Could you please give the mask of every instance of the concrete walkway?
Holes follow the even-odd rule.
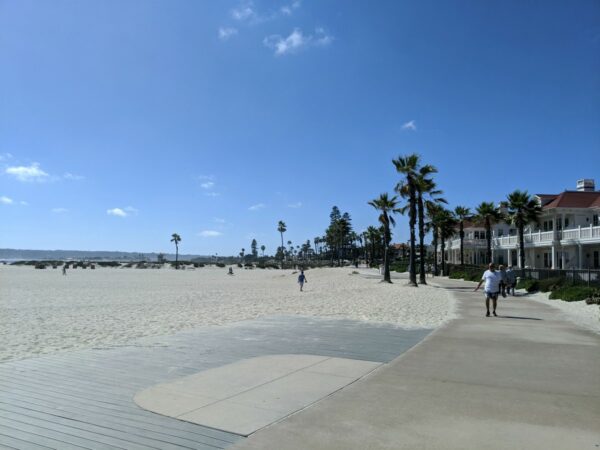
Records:
[[[414,348],[365,378],[310,407],[235,444],[236,449],[542,449],[600,449],[600,337],[561,318],[559,310],[522,298],[500,299],[497,318],[486,318],[481,291],[473,294],[474,283],[437,279],[440,288],[451,289],[457,297],[459,318],[434,332]]]

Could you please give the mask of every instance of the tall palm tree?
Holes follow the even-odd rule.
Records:
[[[504,203],[508,211],[508,219],[510,223],[516,226],[518,231],[520,256],[519,259],[519,267],[524,269],[525,265],[524,234],[524,230],[525,226],[531,223],[539,223],[540,216],[542,212],[542,209],[538,202],[525,191],[516,190],[507,196],[507,202]]]
[[[476,215],[475,217],[476,221],[484,225],[486,232],[486,241],[487,247],[486,256],[488,263],[492,262],[491,239],[491,230],[492,224],[502,221],[504,217],[499,208],[495,206],[493,202],[482,202],[476,208]]]
[[[404,178],[396,187],[396,191],[400,193],[404,191],[408,199],[409,224],[410,232],[409,278],[410,278],[409,284],[417,287],[415,261],[415,244],[416,239],[415,234],[415,229],[417,217],[417,192],[416,181],[418,177],[419,161],[419,155],[413,154],[407,156],[396,159],[392,161],[396,169]]]
[[[379,230],[373,226],[369,226],[366,231],[370,244],[371,248],[370,255],[370,262],[372,263],[376,258],[376,244],[381,241],[380,235],[379,234]]]
[[[241,261],[243,264],[243,261],[245,253],[245,248],[242,248],[240,254]]]
[[[438,212],[438,216],[436,219],[439,229],[438,231],[441,242],[441,251],[442,259],[441,257],[442,274],[445,275],[445,242],[449,239],[455,234],[455,230],[457,225],[457,221],[452,212],[446,209],[442,209]]]
[[[419,175],[417,179],[417,202],[418,222],[419,238],[420,260],[420,265],[419,282],[426,285],[425,268],[424,241],[426,224],[425,223],[425,202],[429,201],[440,204],[448,202],[443,198],[439,196],[443,194],[442,190],[437,189],[434,181],[426,176],[437,172],[435,166],[427,165],[419,168]]]
[[[464,265],[464,249],[463,245],[464,239],[464,221],[471,216],[471,212],[469,208],[461,206],[456,206],[454,213],[459,222],[460,251],[460,262],[461,266]]]
[[[266,248],[266,246],[265,245],[261,245],[260,249],[261,248],[262,256],[264,259],[264,252]]]
[[[173,233],[170,241],[175,243],[176,249],[176,269],[178,269],[178,245],[180,241],[181,243],[181,238],[177,233]]]
[[[284,244],[283,233],[287,231],[287,229],[286,225],[283,221],[279,221],[277,230],[280,232],[281,238],[281,242],[282,260],[285,256],[285,249]]]
[[[437,253],[439,241],[439,226],[440,212],[444,209],[440,204],[433,202],[429,201],[424,205],[426,206],[428,221],[426,228],[432,232],[432,244],[434,247],[434,257],[433,264],[434,266],[433,271],[435,275],[438,275],[438,266]]]
[[[382,281],[391,283],[390,264],[388,256],[388,250],[391,239],[391,226],[395,226],[395,221],[392,215],[397,212],[397,198],[395,197],[389,198],[387,193],[383,193],[378,198],[368,202],[369,205],[373,206],[376,210],[380,211],[379,220],[384,229],[384,275]]]

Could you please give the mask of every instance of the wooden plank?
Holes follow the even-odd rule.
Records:
[[[27,431],[23,431],[17,428],[6,426],[0,423],[0,433],[5,433],[13,439],[18,439],[23,441],[23,446],[19,448],[29,449],[32,446],[41,446],[44,448],[67,450],[94,450],[90,447],[84,447],[73,445],[60,439],[57,439],[39,434],[40,430],[36,429],[35,432]],[[112,447],[114,450],[116,447]]]
[[[37,405],[29,405],[13,402],[10,404],[26,410],[30,410],[39,413],[87,423],[92,423],[96,425],[121,431],[128,433],[141,433],[146,437],[167,442],[171,444],[192,448],[203,448],[207,444],[219,448],[224,447],[228,442],[212,439],[205,437],[201,441],[198,436],[185,437],[181,431],[178,436],[170,433],[162,427],[132,423],[122,420],[114,420],[97,414],[95,415],[83,412],[72,413],[63,409],[58,410]]]
[[[0,444],[4,448],[8,449],[21,450],[52,450],[52,447],[49,447],[34,443],[30,441],[19,439],[11,435],[2,434],[2,430],[0,430]]]

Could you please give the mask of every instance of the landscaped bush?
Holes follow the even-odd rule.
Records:
[[[586,299],[586,304],[595,304],[600,305],[600,289],[596,288],[594,288],[590,296]]]
[[[225,264],[223,263],[216,263],[215,265],[220,268],[224,268],[225,266]]]
[[[539,290],[538,280],[528,279],[521,279],[518,283],[516,287],[518,289],[525,289],[528,293],[535,292]]]
[[[121,264],[119,262],[113,261],[100,261],[96,263],[101,267],[119,267]]]
[[[405,263],[392,263],[390,266],[390,270],[393,271],[402,273],[408,271],[408,265]]]
[[[541,292],[546,292],[553,291],[562,287],[565,287],[572,284],[564,278],[560,277],[554,277],[538,281],[538,287]]]
[[[557,289],[552,292],[549,297],[551,299],[558,299],[569,302],[574,301],[581,301],[591,297],[595,290],[594,288],[583,286],[570,286]]]

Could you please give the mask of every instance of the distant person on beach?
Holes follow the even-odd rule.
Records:
[[[507,271],[506,269],[507,290],[508,295],[512,295],[513,296],[515,295],[516,277],[515,273],[512,269],[512,266],[508,266]]]
[[[233,268],[231,267],[229,267],[228,275],[234,275],[233,270]]]
[[[499,273],[501,277],[500,290],[500,292],[503,298],[506,298],[507,294],[506,293],[508,283],[507,278],[505,267],[504,265],[500,265],[499,268]]]
[[[490,317],[490,311],[489,304],[491,298],[493,305],[493,315],[497,317],[496,311],[498,295],[500,289],[501,277],[500,273],[495,270],[495,263],[490,263],[488,267],[490,268],[484,272],[481,280],[475,290],[476,292],[485,281],[484,291],[486,302],[486,308],[487,310],[486,317]]]
[[[65,263],[62,268],[62,275],[64,276],[68,275],[67,274],[66,268],[67,270],[67,266]]]
[[[307,280],[303,270],[301,270],[300,274],[298,277],[298,283],[300,287],[300,291],[303,291],[303,287],[304,283],[307,283]]]

